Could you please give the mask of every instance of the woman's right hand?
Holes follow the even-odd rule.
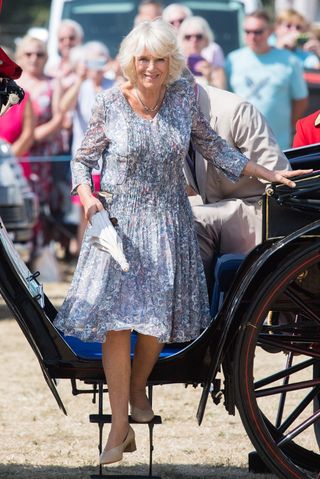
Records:
[[[85,219],[91,222],[92,217],[98,212],[105,210],[100,200],[93,195],[90,186],[85,184],[83,184],[78,186],[77,191],[84,209],[84,213]]]
[[[92,218],[97,212],[105,210],[101,202],[96,197],[92,196],[93,197],[89,198],[83,203],[84,213],[85,218],[91,223]]]

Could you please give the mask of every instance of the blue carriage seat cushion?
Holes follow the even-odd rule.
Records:
[[[220,309],[222,305],[225,295],[229,289],[233,281],[237,271],[245,257],[245,254],[235,253],[231,253],[229,254],[225,254],[218,257],[215,265],[214,274],[214,281],[212,293],[211,304],[211,314],[213,318],[216,315]]]
[[[97,342],[84,342],[76,337],[72,336],[65,336],[60,332],[69,346],[79,358],[87,360],[101,360],[102,354],[101,343]],[[165,358],[174,354],[178,353],[185,345],[174,344],[174,345],[166,344],[160,354],[160,358]],[[131,335],[131,357],[133,357],[134,353],[135,346],[137,338],[137,335],[134,331]]]

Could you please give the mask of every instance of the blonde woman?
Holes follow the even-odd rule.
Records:
[[[124,452],[132,452],[136,449],[134,432],[128,422],[128,402],[131,407],[131,416],[138,422],[149,422],[154,414],[145,392],[147,380],[165,342],[182,342],[194,339],[210,323],[210,317],[204,272],[194,227],[191,209],[185,189],[183,165],[191,138],[202,154],[235,181],[242,175],[258,175],[270,181],[276,180],[293,185],[286,177],[294,176],[292,172],[272,172],[247,160],[242,154],[228,146],[212,129],[199,111],[192,83],[180,78],[185,66],[184,57],[178,48],[175,29],[161,19],[138,24],[122,42],[119,59],[126,82],[98,95],[89,126],[81,146],[72,162],[73,192],[79,194],[87,219],[107,208],[110,215],[118,218],[118,230],[123,239],[124,252],[130,264],[129,272],[123,272],[108,254],[91,245],[89,235],[85,233],[77,266],[69,292],[55,322],[58,328],[85,341],[102,341],[103,364],[107,382],[112,415],[112,425],[106,445],[99,462],[106,464],[121,460]],[[91,173],[98,163],[102,157],[101,187],[111,198],[107,205],[93,195]],[[133,330],[138,333],[132,366],[130,360],[130,337]]]

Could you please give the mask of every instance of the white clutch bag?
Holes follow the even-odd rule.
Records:
[[[91,219],[91,225],[88,230],[88,234],[91,244],[99,249],[108,253],[117,261],[123,271],[125,272],[129,271],[129,265],[123,252],[123,246],[122,241],[111,222],[107,211],[103,210],[95,214]]]

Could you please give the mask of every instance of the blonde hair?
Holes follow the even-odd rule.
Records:
[[[168,84],[173,82],[180,78],[182,72],[185,67],[185,61],[184,56],[178,47],[176,35],[174,28],[166,22],[161,19],[154,19],[156,20],[142,22],[132,29],[130,33],[125,37],[121,44],[118,58],[124,77],[134,84],[136,81],[136,72],[134,64],[135,57],[140,56],[145,49],[156,57],[160,58],[165,57],[169,57],[169,71],[166,83]]]
[[[303,29],[307,29],[308,27],[308,23],[305,17],[299,13],[299,12],[294,9],[290,8],[280,11],[276,18],[276,25],[280,25],[282,23],[287,22],[291,22],[293,21],[298,22],[302,25]]]
[[[42,40],[38,38],[34,37],[30,35],[25,35],[18,43],[16,49],[15,55],[15,59],[19,60],[24,54],[28,46],[32,44],[35,44],[41,47],[41,48],[45,54],[45,55],[47,59],[47,43]]]

